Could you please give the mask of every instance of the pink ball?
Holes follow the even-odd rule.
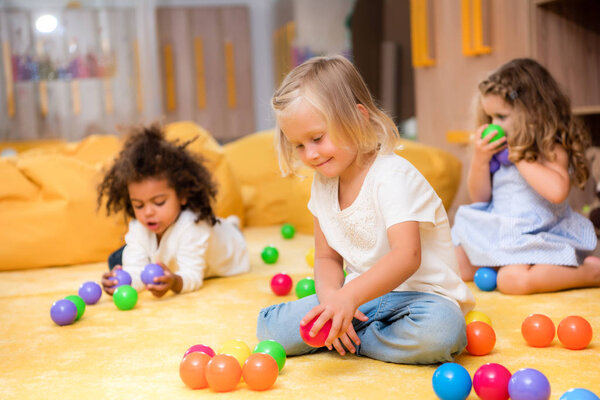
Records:
[[[201,344],[197,344],[192,346],[185,352],[183,357],[187,356],[189,353],[196,352],[201,352],[206,354],[211,358],[215,356],[215,352],[214,351],[211,347]]]
[[[278,273],[272,277],[270,284],[272,290],[276,295],[281,296],[287,295],[290,292],[293,285],[292,278],[288,275],[284,273]]]
[[[505,400],[509,399],[508,386],[511,376],[510,371],[505,367],[499,364],[493,363],[488,363],[481,366],[475,373],[473,377],[473,388],[481,400]]]
[[[332,321],[328,320],[322,327],[320,331],[313,337],[310,336],[309,333],[315,322],[319,316],[316,316],[308,323],[304,326],[300,325],[300,334],[303,340],[309,345],[316,348],[323,347],[332,327]]]

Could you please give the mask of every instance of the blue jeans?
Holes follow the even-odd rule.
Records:
[[[353,326],[361,342],[356,348],[356,354],[387,362],[407,364],[431,364],[452,361],[453,357],[461,352],[467,345],[465,320],[460,308],[454,303],[447,299],[438,295],[420,292],[392,292],[363,304],[359,308],[369,319],[364,322],[354,319]],[[258,317],[257,330],[257,339],[262,340],[272,339],[282,344],[288,356],[313,353],[319,350],[308,345],[302,340],[299,331],[299,323],[303,316],[319,302],[315,294],[292,302],[276,304],[261,310]]]

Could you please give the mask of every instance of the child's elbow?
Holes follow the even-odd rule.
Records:
[[[569,192],[568,188],[556,188],[556,190],[550,191],[545,198],[550,202],[554,204],[559,204],[563,202],[568,198]]]

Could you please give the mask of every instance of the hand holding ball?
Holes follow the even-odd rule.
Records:
[[[300,334],[303,340],[309,345],[316,348],[323,347],[332,327],[332,321],[328,320],[322,327],[314,337],[310,337],[310,332],[314,324],[319,316],[316,316],[309,322],[305,325],[300,325]]]
[[[164,276],[164,270],[160,265],[151,263],[151,264],[146,265],[144,269],[141,274],[141,279],[143,283],[147,285],[151,284],[155,284],[154,278],[157,277]]]

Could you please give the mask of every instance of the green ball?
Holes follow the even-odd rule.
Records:
[[[115,290],[113,294],[113,300],[115,305],[121,310],[129,310],[135,307],[138,299],[138,294],[136,290],[132,286],[128,285],[122,285]]]
[[[278,251],[275,247],[271,246],[266,246],[263,250],[261,254],[261,256],[264,262],[268,264],[274,264],[277,260],[279,255]]]
[[[290,239],[294,237],[295,233],[295,229],[293,225],[286,223],[281,228],[281,233],[284,239]]]
[[[484,130],[482,133],[481,137],[483,138],[487,136],[489,134],[494,132],[496,133],[494,137],[490,140],[490,144],[491,143],[500,139],[503,137],[505,137],[505,133],[502,127],[498,125],[494,124],[489,124]]]
[[[299,280],[295,288],[296,295],[299,299],[316,293],[314,278],[309,277]]]
[[[254,348],[253,353],[264,353],[272,356],[275,360],[278,366],[279,371],[283,370],[286,360],[286,353],[284,347],[278,342],[274,340],[265,340],[258,343]]]
[[[84,313],[85,311],[86,305],[84,301],[80,296],[76,295],[70,295],[64,298],[71,301],[75,304],[75,305],[77,309],[77,314],[75,320],[75,321],[79,320]]]

